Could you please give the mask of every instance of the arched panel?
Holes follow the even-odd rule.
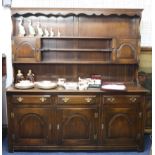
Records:
[[[118,49],[117,52],[117,58],[120,59],[135,59],[136,54],[136,50],[132,44],[126,43],[122,43]]]
[[[44,138],[44,132],[45,134],[44,128],[45,130],[44,126],[46,126],[46,124],[43,120],[39,115],[32,113],[30,113],[25,115],[20,119],[19,124],[19,130],[20,134],[19,132],[21,138]]]
[[[66,139],[88,139],[90,134],[89,132],[91,127],[91,124],[90,124],[88,119],[84,116],[80,114],[75,114],[70,116],[64,121],[63,128],[63,138]]]
[[[133,135],[130,134],[132,134],[131,123],[128,116],[124,114],[117,114],[113,116],[110,121],[108,125],[108,137],[111,138],[129,138]]]
[[[31,43],[27,41],[24,41],[19,44],[18,45],[16,49],[16,57],[21,58],[34,58],[35,56],[34,48]]]

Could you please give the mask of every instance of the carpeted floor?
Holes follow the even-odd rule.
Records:
[[[10,153],[8,152],[8,148],[7,137],[3,139],[2,144],[2,154],[5,155],[149,155],[150,151],[150,149],[152,142],[150,138],[150,135],[146,135],[145,138],[145,148],[144,152],[138,152],[134,151],[126,152],[51,152],[53,151],[49,152],[18,152]]]

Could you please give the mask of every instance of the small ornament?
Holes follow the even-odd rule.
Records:
[[[22,25],[23,23],[23,18],[20,18],[19,21],[18,28],[19,28],[18,32],[19,30],[18,36],[21,36],[22,37],[26,34],[24,26]]]
[[[45,27],[44,32],[44,37],[48,37],[49,35],[49,33],[47,29]]]
[[[32,82],[34,82],[34,73],[33,75],[32,70],[29,70],[27,74],[26,79]]]
[[[53,37],[54,35],[54,33],[52,28],[51,26],[50,32],[50,36]]]
[[[38,36],[43,36],[43,30],[40,25],[40,22],[38,22],[37,25]]]
[[[36,33],[35,34],[35,30],[33,26],[32,27],[32,23],[30,19],[29,21],[28,28],[29,32],[29,36],[30,36],[34,37]]]
[[[18,70],[16,77],[16,83],[18,83],[23,80],[24,80],[24,77],[22,73],[21,74],[21,70]]]
[[[58,27],[58,31],[57,36],[60,37],[61,36],[59,28]]]

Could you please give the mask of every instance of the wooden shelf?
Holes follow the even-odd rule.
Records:
[[[88,39],[93,40],[94,39],[99,40],[97,39],[104,40],[108,40],[106,39],[111,40],[112,40],[112,37],[102,37],[94,36],[96,37],[86,36],[63,36],[57,37],[59,36],[54,36],[52,37],[39,37],[42,39]]]
[[[53,60],[50,61],[46,60],[48,61],[34,62],[23,62],[17,61],[19,62],[15,61],[14,60],[13,64],[111,64],[111,62],[107,61],[97,61],[99,60],[93,61],[80,61],[74,60],[76,61],[70,60],[61,60],[51,61]]]
[[[76,61],[72,60],[64,60],[66,61],[62,60],[59,60],[55,61],[48,61],[50,62],[46,61],[42,61],[42,63],[46,63],[57,64],[108,64],[111,62],[107,61],[97,61],[99,60],[93,61],[87,61],[89,60],[85,61],[81,61],[75,60]]]
[[[85,61],[80,61],[74,60],[76,61],[70,60],[55,60],[57,61],[49,60],[51,61],[47,60],[47,61],[45,60],[43,61],[37,62],[31,61],[33,62],[28,61],[30,62],[16,61],[14,61],[13,64],[80,64],[78,65],[83,64],[91,64],[89,65],[93,64],[91,65],[96,64],[104,64],[102,65],[106,64],[104,65],[108,64],[115,65],[115,64],[119,65],[123,65],[121,64],[125,65],[132,64],[130,65],[137,64],[137,63],[136,61],[132,62],[134,61],[128,62],[122,62],[124,61],[120,62],[104,61],[99,60],[93,61],[87,61],[89,60]]]
[[[111,40],[114,38],[107,36],[108,37],[103,36],[105,37],[99,36],[93,36],[95,37],[87,36],[59,36],[61,37],[55,36],[52,37],[48,36],[50,37],[46,37],[42,36],[44,37],[36,36],[33,37],[31,36],[26,35],[28,36],[20,36],[14,35],[16,36],[12,36],[12,38],[33,38],[48,39],[61,39],[59,40],[64,39],[80,39],[78,40],[82,39],[80,40],[84,39],[83,40],[87,39],[92,40]]]
[[[73,51],[77,52],[75,51],[80,52],[110,52],[113,50],[111,49],[82,49],[78,48],[80,49],[66,48],[43,48],[39,50],[42,51],[63,51],[61,52],[65,51],[63,52],[67,51],[66,52],[71,51],[75,52]]]
[[[61,37],[56,36],[50,37],[51,36],[46,37],[42,36],[42,37],[35,35],[37,36],[31,37],[33,36],[27,36],[29,35],[23,36],[13,35],[12,38],[32,38],[47,39],[60,39],[58,40],[67,39],[69,40],[70,39],[85,40],[87,39],[90,40],[113,40],[114,38],[109,36],[105,37],[104,35],[104,37],[100,36],[91,36],[93,37],[89,36],[59,36]],[[128,38],[130,37],[129,35],[123,36],[125,35],[121,36],[123,35],[119,35],[117,36],[121,38],[122,37]],[[138,39],[141,37],[139,36],[132,36],[133,39]]]

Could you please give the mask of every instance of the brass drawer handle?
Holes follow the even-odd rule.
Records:
[[[108,97],[107,100],[108,101],[112,103],[114,103],[115,99],[116,98],[110,97]]]
[[[69,100],[69,98],[65,97],[61,99],[63,100],[63,102],[67,103]]]
[[[135,103],[137,99],[135,98],[137,97],[131,97],[130,100],[132,103]]]
[[[89,103],[91,102],[92,98],[88,97],[89,98],[85,98],[86,102]]]
[[[40,100],[42,103],[46,101],[47,99],[45,97],[41,97]]]
[[[23,100],[23,98],[21,97],[17,97],[17,101],[21,103]]]

